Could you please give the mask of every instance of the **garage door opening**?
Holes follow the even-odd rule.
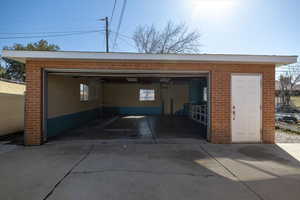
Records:
[[[191,74],[109,74],[58,72],[45,72],[44,96],[44,127],[45,139],[49,140],[100,139],[152,139],[185,138],[208,139],[209,135],[209,73]]]

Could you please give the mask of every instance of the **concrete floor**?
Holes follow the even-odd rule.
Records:
[[[92,140],[99,139],[103,140],[110,139],[137,139],[154,143],[161,139],[181,138],[185,138],[202,139],[206,134],[206,128],[202,125],[192,120],[187,117],[179,116],[119,116],[111,118],[103,119],[99,119],[89,123],[85,126],[62,133],[58,136],[52,139],[57,140],[74,140],[78,139],[83,140]]]
[[[56,141],[51,142],[42,146],[13,148],[3,144],[0,150],[9,149],[0,153],[0,199],[29,199],[33,200],[38,199],[50,200],[59,199],[104,199],[109,200],[122,199],[126,200],[161,199],[168,200],[197,199],[230,199],[245,200],[256,199],[260,200],[299,199],[300,193],[300,163],[296,158],[300,159],[299,144],[271,145],[216,145],[200,142],[194,139],[185,144],[153,144],[115,143],[99,144],[99,142],[79,141],[70,141],[63,143]]]

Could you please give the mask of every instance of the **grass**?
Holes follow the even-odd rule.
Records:
[[[291,99],[294,105],[298,108],[300,107],[300,96],[294,96],[292,97],[291,98]]]

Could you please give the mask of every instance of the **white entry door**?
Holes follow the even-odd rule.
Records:
[[[231,80],[231,112],[232,142],[261,142],[261,75],[232,75]]]

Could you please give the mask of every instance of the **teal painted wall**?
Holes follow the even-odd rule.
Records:
[[[48,119],[47,122],[47,138],[52,137],[58,135],[63,132],[67,130],[79,127],[83,125],[88,122],[98,118],[100,114],[100,108],[96,108],[96,109],[89,110],[61,116]]]
[[[125,115],[160,115],[162,112],[162,107],[152,107],[146,106],[148,107],[104,107],[103,110],[104,113],[116,114]]]
[[[204,79],[194,79],[196,80],[191,80],[189,86],[189,103],[194,104],[199,104],[203,103],[203,88],[206,87],[207,87],[207,81]]]

